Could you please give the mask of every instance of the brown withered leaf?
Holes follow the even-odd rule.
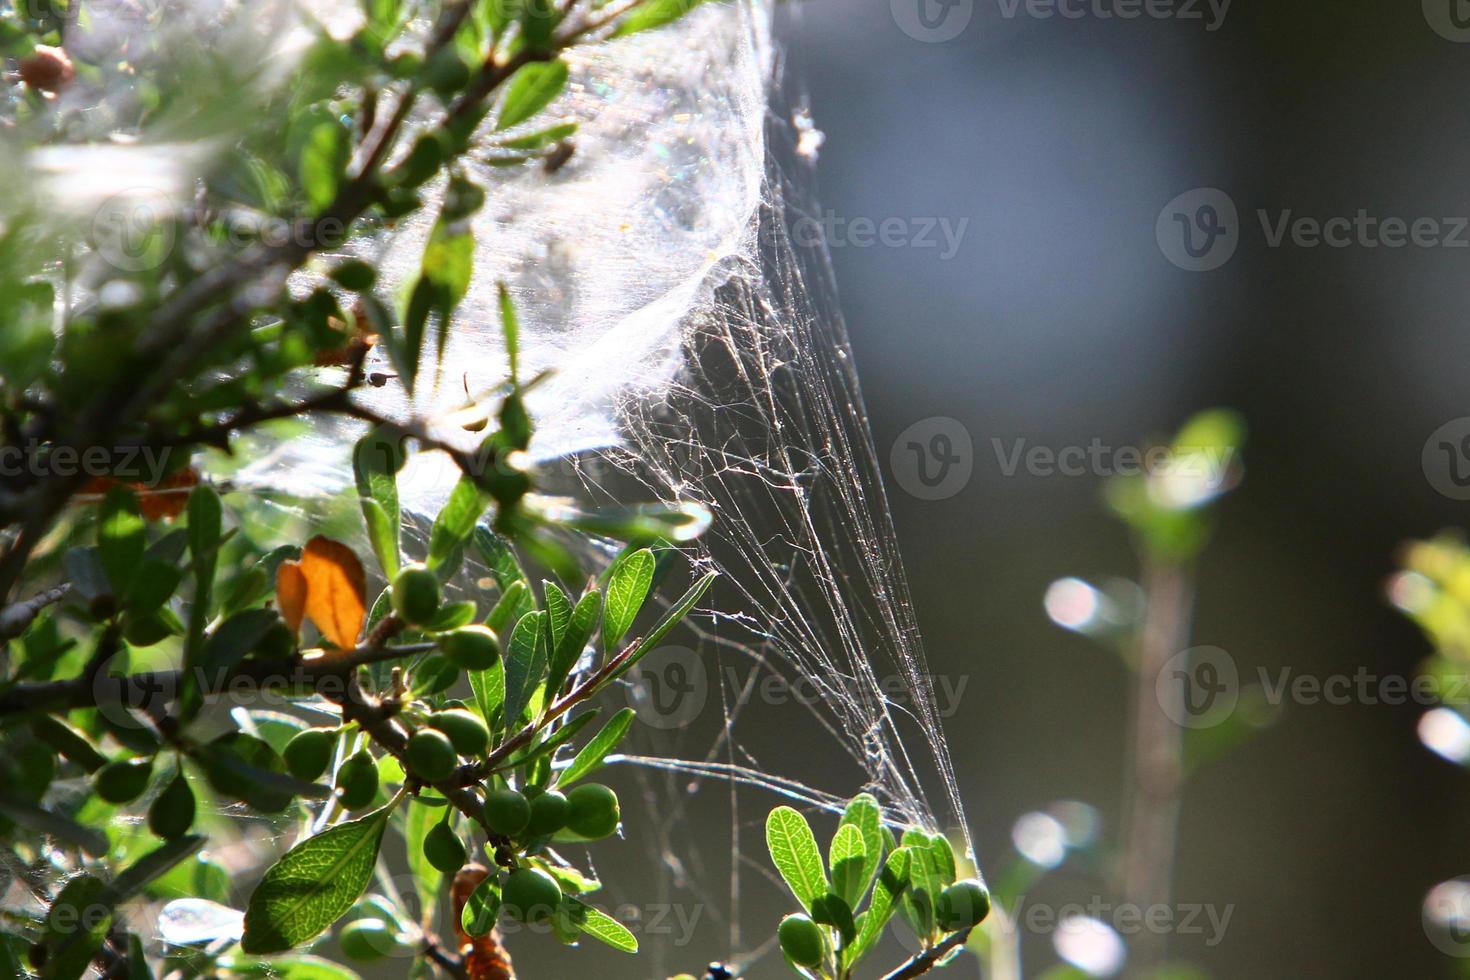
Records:
[[[115,486],[124,486],[135,492],[141,514],[148,522],[176,518],[186,510],[189,493],[201,481],[198,472],[192,467],[187,467],[166,477],[155,484],[122,481],[106,476],[93,477],[79,492],[78,499],[89,502],[92,497],[103,497]]]
[[[366,578],[362,564],[350,548],[326,537],[318,536],[308,541],[299,564],[306,585],[305,612],[327,640],[342,650],[355,648],[366,617]]]
[[[460,951],[464,958],[466,971],[471,980],[516,980],[512,960],[500,940],[498,928],[480,937],[471,937],[464,931],[461,922],[464,907],[476,887],[489,876],[489,871],[482,865],[473,863],[465,866],[454,877],[451,890],[453,927]]]
[[[283,618],[293,631],[299,633],[306,612],[307,592],[307,581],[299,562],[285,561],[278,566],[276,580],[277,606]]]

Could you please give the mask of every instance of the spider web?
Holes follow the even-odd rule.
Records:
[[[875,793],[892,824],[947,832],[968,852],[969,838],[826,252],[791,234],[814,210],[808,194],[818,137],[803,113],[784,106],[785,73],[767,0],[703,6],[669,29],[572,53],[573,83],[549,113],[581,122],[573,160],[551,176],[538,167],[475,169],[491,200],[475,219],[476,278],[448,336],[444,367],[411,398],[392,382],[366,395],[377,411],[428,424],[439,438],[472,450],[479,436],[464,429],[466,417],[490,412],[507,363],[496,308],[496,282],[506,281],[521,311],[523,376],[550,372],[530,397],[543,482],[581,506],[657,501],[702,504],[714,515],[694,563],[721,576],[679,646],[654,652],[619,693],[642,718],[621,756],[641,803],[629,832],[644,835],[663,903],[696,901],[724,931],[714,941],[745,967],[766,952],[780,909],[759,829],[777,802],[833,812],[858,791]],[[360,430],[327,420],[235,476],[239,482],[311,496],[351,486],[344,448]],[[390,285],[411,280],[434,217],[430,212],[360,251],[386,269]],[[421,453],[400,481],[407,506],[432,513],[456,476],[446,458]],[[641,936],[653,968],[696,969],[691,949]],[[638,893],[649,875],[607,874]],[[674,693],[701,703],[664,712]],[[710,845],[714,833],[728,834],[729,848]]]

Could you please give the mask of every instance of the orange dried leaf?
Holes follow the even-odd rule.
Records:
[[[284,561],[278,567],[276,581],[277,604],[282,617],[294,632],[299,632],[306,612],[307,596],[307,581],[300,564],[292,561]]]
[[[192,467],[187,467],[161,480],[155,487],[144,484],[130,484],[138,496],[140,512],[149,521],[174,518],[183,513],[186,508],[191,490],[199,483],[198,472]]]
[[[366,617],[366,578],[361,562],[348,546],[318,535],[308,542],[299,565],[306,584],[305,612],[327,640],[343,650],[355,647]]]

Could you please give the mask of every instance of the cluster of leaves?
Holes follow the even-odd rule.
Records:
[[[623,675],[691,610],[710,583],[700,578],[644,631],[636,629],[651,594],[679,564],[672,544],[698,531],[697,514],[654,510],[551,517],[534,494],[536,476],[519,464],[533,432],[517,370],[517,311],[501,289],[510,373],[478,453],[459,453],[416,424],[392,425],[351,398],[362,386],[390,381],[365,370],[369,351],[380,347],[408,393],[431,370],[474,272],[470,218],[494,190],[466,164],[473,157],[503,166],[564,165],[577,121],[540,119],[568,84],[567,49],[669,24],[699,0],[366,0],[350,33],[308,23],[309,43],[296,61],[283,60],[256,6],[157,0],[93,10],[87,0],[29,0],[0,10],[0,159],[26,179],[0,205],[0,447],[26,463],[0,472],[0,837],[27,902],[5,911],[0,973],[71,980],[94,968],[110,976],[149,977],[158,960],[124,911],[135,900],[176,903],[164,969],[171,975],[354,976],[307,950],[336,922],[348,954],[413,953],[413,975],[502,976],[509,969],[493,929],[502,914],[546,922],[567,943],[584,934],[631,951],[632,935],[587,900],[599,882],[558,858],[550,845],[613,835],[621,817],[615,792],[587,780],[630,728],[628,711],[593,729],[596,695]],[[306,529],[212,478],[253,429],[323,412],[353,417],[374,428],[353,453],[356,499],[376,570],[346,543],[362,532],[334,513]],[[151,164],[159,146],[190,173],[185,197],[108,250],[97,205],[57,199],[46,181],[99,148]],[[446,450],[465,474],[434,521],[421,563],[405,554],[396,478],[411,451]],[[403,290],[389,291],[370,262],[340,257],[345,247],[426,208],[440,201],[418,271]],[[408,913],[399,889],[372,889],[388,829],[405,838],[422,916]],[[240,916],[230,879],[258,870],[258,830],[298,840],[265,874]],[[589,537],[627,547],[593,580],[576,557]],[[447,599],[471,558],[491,572],[465,598]],[[453,944],[434,935],[435,908],[452,894]],[[239,700],[269,694],[271,706],[218,711],[221,693]],[[93,30],[120,11],[136,15],[122,32]],[[538,588],[524,569],[533,563],[548,575]]]
[[[637,950],[631,933],[583,899],[599,882],[556,857],[549,844],[609,837],[620,823],[615,793],[584,781],[628,732],[633,714],[624,708],[573,753],[577,737],[600,713],[589,701],[629,670],[689,612],[711,582],[701,577],[633,642],[627,642],[654,588],[671,571],[675,549],[632,545],[576,598],[551,579],[534,589],[509,541],[480,522],[492,499],[466,476],[433,525],[425,563],[401,564],[395,481],[366,477],[362,504],[386,585],[369,606],[365,568],[350,547],[325,537],[260,553],[234,571],[220,556],[240,528],[226,529],[221,500],[207,483],[194,487],[179,518],[146,521],[130,488],[114,487],[97,506],[96,544],[74,546],[65,555],[71,590],[59,612],[41,614],[24,635],[18,664],[5,683],[4,764],[14,778],[0,794],[6,843],[44,864],[68,855],[84,870],[55,897],[45,919],[7,938],[11,957],[21,951],[45,977],[78,977],[110,941],[125,958],[137,939],[114,931],[113,908],[161,876],[173,875],[172,895],[217,902],[227,898],[213,872],[183,871],[218,828],[218,807],[238,803],[248,813],[313,819],[327,828],[304,838],[268,871],[250,899],[238,952],[217,948],[173,956],[195,976],[308,945],[357,905],[375,876],[384,831],[395,824],[406,840],[424,908],[434,908],[446,876],[466,870],[479,880],[456,908],[455,928],[469,950],[493,929],[501,913],[550,924],[565,942],[585,933],[626,951]],[[344,948],[366,958],[423,945],[425,933],[402,909],[378,895],[342,936]],[[320,727],[281,711],[241,708],[226,733],[211,736],[201,714],[211,695],[242,681],[284,684],[283,696],[334,720]],[[98,701],[100,692],[131,689],[130,656],[172,647],[184,666],[156,697]],[[462,565],[468,548],[487,566],[495,600],[486,613],[475,598],[445,603],[440,592]],[[58,924],[88,906],[107,910],[93,929],[81,931]],[[89,773],[92,794],[58,799],[54,787]],[[629,525],[604,517],[599,526],[638,540],[647,526],[645,515]],[[146,812],[148,833],[166,843],[151,852],[124,814]],[[482,839],[491,871],[471,862],[465,837]],[[359,462],[374,457],[375,433],[358,446]],[[109,859],[145,855],[113,875]],[[60,637],[82,626],[89,647]],[[306,623],[314,625],[321,646],[307,646]],[[471,698],[452,696],[465,676]],[[71,679],[36,683],[53,672]]]
[[[863,793],[848,804],[824,861],[811,827],[800,811],[784,806],[772,810],[767,819],[766,840],[773,863],[805,911],[784,917],[777,934],[786,962],[801,976],[823,980],[849,980],[860,962],[873,950],[891,918],[897,913],[924,948],[913,968],[942,965],[963,951],[963,938],[990,913],[990,895],[979,879],[959,879],[955,851],[946,837],[909,827],[899,839],[885,823],[877,800]]]

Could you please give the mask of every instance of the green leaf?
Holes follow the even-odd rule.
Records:
[[[486,526],[476,526],[473,535],[474,543],[502,594],[506,592],[518,583],[529,587],[529,580],[516,558],[507,541]]]
[[[883,862],[885,847],[882,831],[882,813],[876,798],[870,794],[864,793],[856,796],[849,803],[841,822],[841,827],[853,827],[861,833],[864,847],[864,858],[858,894],[849,900],[856,907]],[[836,877],[835,862],[833,866],[834,880]]]
[[[302,149],[299,167],[300,180],[312,213],[319,214],[326,210],[335,199],[351,153],[346,134],[341,124],[331,121],[323,121],[312,128]]]
[[[889,857],[875,883],[868,909],[858,918],[859,932],[856,941],[845,951],[844,962],[849,966],[857,963],[876,943],[899,903],[908,886],[911,851],[901,848],[894,851]]]
[[[831,872],[834,892],[850,907],[855,907],[862,898],[867,884],[865,874],[867,863],[866,841],[859,827],[843,823],[832,840],[829,852],[829,865]]]
[[[103,500],[98,528],[98,545],[100,558],[115,596],[126,596],[133,585],[136,573],[143,560],[146,547],[146,525],[139,511],[136,497],[132,491],[123,487],[114,487]]]
[[[614,37],[621,37],[664,26],[677,20],[707,0],[645,0],[622,19],[614,32]]]
[[[431,529],[427,565],[443,580],[449,578],[457,569],[462,560],[464,543],[468,541],[487,505],[487,501],[473,480],[466,476],[457,483],[448,501],[437,517]]]
[[[554,693],[559,691],[582,655],[595,629],[601,610],[601,592],[593,588],[582,596],[573,610],[567,628],[550,659],[548,674],[548,691]]]
[[[204,835],[186,835],[162,845],[137,860],[115,878],[109,890],[114,903],[121,903],[138,894],[181,862],[196,855],[209,840]]]
[[[470,894],[461,912],[461,925],[466,933],[474,937],[482,936],[490,932],[496,924],[502,901],[500,888],[497,878],[493,875],[483,880]]]
[[[505,673],[502,659],[486,670],[469,672],[469,678],[481,715],[493,731],[504,724],[497,724],[497,717],[501,714],[505,700]]]
[[[205,643],[199,665],[207,677],[222,676],[258,646],[272,627],[281,622],[280,616],[274,609],[247,609],[227,619],[213,632]]]
[[[443,873],[430,864],[423,851],[424,841],[430,829],[442,819],[442,815],[437,808],[419,802],[426,798],[434,799],[439,796],[433,789],[425,788],[416,802],[409,806],[403,824],[403,833],[409,868],[414,876],[414,883],[422,908],[428,909],[437,907],[437,898],[443,879]]]
[[[133,933],[128,936],[129,942],[127,969],[127,980],[154,980],[154,975],[147,962],[144,946],[141,938],[137,933]]]
[[[355,445],[353,457],[355,482],[372,547],[386,578],[391,581],[401,565],[399,534],[401,516],[396,476],[404,461],[403,449],[391,434],[379,429],[372,431]]]
[[[643,549],[623,555],[612,567],[608,580],[602,631],[604,647],[609,653],[615,650],[629,630],[648,596],[652,583],[656,560],[652,550]]]
[[[536,150],[574,135],[580,126],[577,122],[568,122],[551,126],[524,137],[504,140],[498,145],[508,150]]]
[[[506,768],[516,768],[550,754],[573,738],[600,713],[600,709],[594,708],[580,714],[559,728],[551,735],[506,763]]]
[[[391,804],[358,820],[342,823],[297,844],[268,871],[250,898],[246,912],[241,947],[249,955],[282,952],[301,945],[322,933],[350,909],[371,882]]]
[[[519,388],[519,322],[516,310],[508,289],[503,281],[497,284],[497,289],[503,332],[509,364],[509,373],[512,387]]]
[[[631,931],[607,914],[576,899],[567,899],[572,922],[583,932],[618,950],[628,953],[636,953],[639,948],[637,940]]]
[[[474,240],[468,224],[458,221],[446,223],[442,219],[435,227],[425,248],[422,267],[424,276],[443,289],[441,314],[447,319],[467,293],[473,272]]]
[[[807,912],[811,912],[815,901],[829,891],[829,885],[814,835],[804,816],[791,807],[781,806],[770,811],[766,827],[766,839],[773,862],[790,889]]]
[[[582,749],[557,779],[557,786],[565,787],[588,775],[600,766],[608,755],[615,750],[630,729],[635,713],[630,707],[619,711]]]
[[[570,600],[564,591],[553,582],[546,580],[542,582],[547,614],[548,644],[548,651],[557,651],[570,623],[573,609]]]
[[[710,572],[695,582],[679,601],[669,608],[655,626],[638,644],[619,670],[617,676],[621,676],[639,662],[648,652],[656,647],[662,640],[692,609],[708,590],[718,573]]]
[[[516,728],[523,714],[531,704],[533,695],[545,675],[546,663],[546,649],[542,623],[545,613],[533,612],[523,616],[514,629],[505,656],[505,688],[504,721],[508,729]]]
[[[528,584],[521,582],[515,582],[501,596],[486,618],[486,625],[499,635],[511,624],[518,622],[524,615],[535,610],[535,598]]]
[[[905,920],[919,938],[927,940],[934,928],[935,903],[944,884],[928,834],[912,829],[904,833],[903,845],[911,854],[909,870],[909,887],[902,896],[900,910]]]
[[[496,126],[496,130],[505,130],[524,122],[545,109],[565,88],[569,75],[568,65],[558,60],[539,62],[532,62],[521,67],[510,81]]]
[[[144,618],[156,612],[175,594],[182,577],[182,572],[173,565],[145,557],[139,565],[126,594],[126,609],[131,618]]]
[[[78,980],[86,971],[112,925],[113,914],[106,884],[89,874],[83,874],[69,880],[55,898],[48,912],[41,941],[47,951],[40,975],[44,980]]]

